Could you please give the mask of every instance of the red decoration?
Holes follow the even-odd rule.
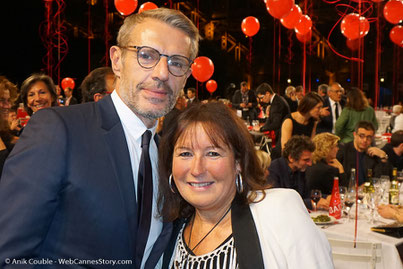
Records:
[[[136,0],[114,0],[114,3],[117,10],[121,15],[125,15],[125,16],[129,15],[134,12],[137,7],[138,3],[138,1]]]
[[[204,56],[200,56],[195,59],[192,65],[192,74],[194,78],[200,82],[204,82],[210,79],[214,72],[214,65],[210,58]]]
[[[403,1],[401,0],[389,0],[385,5],[383,11],[384,16],[387,21],[393,24],[397,24],[402,22],[403,20]]]
[[[244,18],[241,25],[241,28],[244,34],[250,37],[255,35],[259,30],[260,28],[260,24],[257,18],[253,17],[254,16],[250,16],[245,18]]]
[[[364,17],[358,15],[360,14],[354,13],[350,13],[344,17],[341,23],[341,33],[349,39],[354,39],[361,38],[367,35],[369,31],[370,26],[368,20]]]
[[[312,27],[312,22],[311,18],[307,15],[302,15],[300,19],[296,26],[295,25],[295,30],[297,34],[304,35],[311,31]]]
[[[74,89],[75,85],[75,83],[73,79],[69,77],[64,78],[61,82],[61,85],[63,90],[67,88],[67,87],[71,89]]]
[[[309,43],[311,41],[312,35],[312,31],[309,31],[307,34],[303,35],[296,33],[296,36],[299,41],[303,43]]]
[[[389,35],[392,42],[399,46],[403,48],[403,26],[399,25],[397,25],[392,28]]]
[[[359,39],[353,39],[355,40],[350,39],[346,39],[346,44],[349,49],[353,51],[357,51],[359,48]]]
[[[379,3],[385,0],[372,0],[372,2]]]
[[[294,5],[289,14],[281,18],[280,20],[283,26],[289,29],[293,29],[297,24],[301,18],[302,14],[301,8],[297,5]]]
[[[140,6],[138,13],[140,13],[146,10],[157,9],[158,7],[157,5],[151,2],[146,2]]]
[[[340,196],[339,187],[339,178],[337,177],[335,177],[332,191],[331,198],[329,206],[329,215],[335,217],[336,219],[340,219],[341,217],[341,212],[342,208]]]
[[[209,80],[208,82],[207,80],[206,87],[207,89],[210,93],[211,94],[216,91],[217,87],[217,82],[214,80]]]
[[[275,18],[280,19],[288,14],[291,10],[294,5],[294,0],[267,0],[266,3],[267,11]]]

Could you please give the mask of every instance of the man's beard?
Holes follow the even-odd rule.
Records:
[[[161,81],[157,81],[153,84],[149,83],[140,83],[137,85],[135,90],[133,90],[133,85],[126,83],[126,80],[121,80],[120,84],[122,88],[130,89],[127,91],[123,91],[122,90],[123,94],[122,98],[127,106],[137,115],[151,120],[155,120],[165,115],[172,110],[175,105],[177,97],[180,91],[175,95],[173,90],[165,83]],[[159,110],[145,109],[143,103],[143,108],[139,101],[139,97],[140,93],[144,88],[154,88],[163,89],[167,92],[168,101],[167,105],[163,108]],[[152,103],[156,104],[157,103],[166,102],[158,98],[150,98],[150,96],[147,100]]]

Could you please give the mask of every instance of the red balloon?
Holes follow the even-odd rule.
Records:
[[[403,1],[401,0],[389,0],[385,5],[383,11],[384,16],[387,21],[393,24],[397,24],[402,22],[403,18]]]
[[[255,35],[259,30],[260,28],[260,24],[257,18],[253,17],[254,16],[250,16],[245,18],[244,18],[241,25],[241,28],[244,34],[250,37]]]
[[[295,29],[296,33],[301,34],[299,35],[304,35],[311,31],[312,27],[312,22],[311,18],[307,15],[302,15],[298,23],[296,24]]]
[[[354,13],[350,13],[344,17],[341,23],[341,33],[346,37],[349,39],[354,39],[361,38],[367,35],[369,31],[370,26],[368,20],[364,17],[358,15],[360,14]]]
[[[275,18],[280,19],[285,16],[289,14],[295,3],[294,0],[267,0],[266,3],[267,11]]]
[[[399,46],[403,48],[403,26],[399,25],[397,25],[392,28],[389,35],[392,42]]]
[[[312,31],[310,30],[307,34],[303,35],[299,34],[300,33],[296,33],[296,36],[299,41],[303,43],[309,43],[311,41],[312,35]]]
[[[74,89],[75,85],[75,83],[73,79],[69,77],[64,78],[61,82],[61,85],[63,90],[67,88],[67,87],[73,89]]]
[[[204,82],[210,79],[214,72],[214,65],[212,61],[207,57],[203,56],[199,57],[197,57],[194,61],[191,67],[192,69],[192,74],[195,79],[200,82]]]
[[[138,13],[140,13],[146,10],[157,9],[158,7],[157,5],[151,2],[146,2],[140,6]]]
[[[289,14],[281,18],[280,20],[283,26],[284,26],[289,29],[293,29],[296,26],[300,19],[302,15],[302,13],[301,9],[298,5],[294,5]]]
[[[359,40],[361,39],[346,39],[346,44],[349,49],[353,51],[357,51],[358,50],[360,45],[360,41]]]
[[[138,1],[136,0],[114,0],[114,3],[116,8],[121,15],[125,15],[125,16],[129,15],[134,12],[137,7],[138,3]]]
[[[206,86],[207,90],[211,93],[215,92],[217,88],[217,82],[214,80],[209,80],[208,82],[207,80]]]

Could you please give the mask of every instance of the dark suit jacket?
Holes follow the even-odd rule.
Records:
[[[282,123],[285,117],[289,114],[290,114],[290,109],[288,105],[288,104],[284,98],[276,94],[273,99],[271,103],[269,116],[266,121],[265,123],[260,129],[261,132],[269,131],[274,130],[276,138],[279,139],[279,136],[281,128]]]
[[[20,268],[14,265],[6,266],[4,262],[6,258],[34,258],[95,260],[99,259],[132,260],[132,265],[117,265],[113,268],[134,268],[137,224],[137,210],[134,184],[129,153],[123,128],[110,96],[107,96],[97,103],[93,102],[69,107],[56,107],[39,111],[32,117],[6,162],[0,184],[0,268]],[[172,224],[165,224],[146,264],[146,268],[154,268],[164,250],[172,230]],[[105,268],[105,265],[74,265],[67,268]],[[40,268],[61,268],[53,265]]]
[[[298,105],[298,101],[294,100],[296,101],[294,101],[290,98],[286,96],[284,96],[284,98],[287,102],[290,108],[290,111],[291,113],[297,111]]]
[[[329,97],[327,97],[324,99],[324,103],[323,108],[327,107],[330,109],[328,109],[330,113],[329,115],[325,117],[321,117],[321,119],[317,126],[316,132],[317,134],[320,133],[327,132],[332,133],[333,125],[333,120],[332,109],[330,106],[330,102]],[[344,103],[342,99],[340,102],[341,108],[344,108]],[[341,113],[341,109],[339,112],[339,116]]]
[[[252,103],[252,107],[249,108],[249,111],[242,111],[242,116],[245,120],[248,117],[252,120],[256,118],[257,114],[256,110],[257,104],[257,99],[253,90],[249,90],[248,93],[248,103]],[[232,107],[238,110],[242,110],[244,109],[239,106],[242,102],[242,94],[240,90],[237,90],[234,94],[232,100]]]
[[[337,158],[344,168],[346,175],[347,173],[347,178],[345,182],[340,181],[340,185],[348,187],[348,181],[350,177],[352,167],[355,168],[357,173],[357,151],[354,146],[354,141],[348,143],[344,144],[340,144],[340,148],[337,154]],[[363,158],[363,167],[358,167],[358,169],[363,169],[365,175],[364,180],[359,182],[360,185],[367,181],[367,173],[368,169],[372,169],[373,173],[373,177],[379,177],[382,175],[387,175],[391,176],[392,168],[390,164],[386,162],[382,162],[380,158],[376,157],[372,157],[367,154],[365,154]]]
[[[283,157],[278,158],[272,161],[269,167],[269,179],[268,183],[272,186],[276,188],[286,188],[293,189],[299,193],[304,201],[305,205],[308,209],[312,209],[312,207],[309,190],[308,189],[308,185],[305,178],[305,172],[297,171],[293,173],[288,165],[287,160]]]
[[[330,195],[332,192],[334,181],[334,177],[339,177],[339,184],[346,181],[345,173],[340,174],[338,169],[325,163],[325,161],[320,161],[308,168],[307,167],[306,176],[309,192],[313,189],[320,189],[323,195]]]

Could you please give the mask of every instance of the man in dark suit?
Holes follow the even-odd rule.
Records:
[[[154,136],[157,119],[171,110],[180,91],[191,73],[190,68],[192,60],[196,57],[199,37],[198,30],[188,18],[176,10],[160,8],[132,15],[126,18],[119,32],[116,45],[110,48],[112,67],[117,78],[115,91],[98,102],[93,102],[67,107],[57,107],[38,111],[31,119],[6,163],[0,183],[0,268],[20,268],[19,263],[27,263],[22,268],[37,268],[33,263],[46,262],[41,268],[66,268],[61,263],[70,263],[69,268],[113,268],[156,268],[171,234],[172,224],[164,222],[158,217],[156,199],[158,191],[157,154],[157,140]]]
[[[240,85],[240,90],[235,91],[235,92],[232,99],[232,105],[235,109],[243,111],[242,112],[242,118],[246,120],[246,119],[253,120],[257,117],[257,114],[255,109],[257,105],[257,99],[254,92],[248,88],[247,82],[243,81]]]
[[[317,126],[317,133],[327,132],[331,133],[335,132],[334,126],[336,121],[340,115],[343,108],[345,104],[342,100],[342,96],[343,92],[340,84],[334,81],[329,87],[328,92],[328,97],[324,98],[324,105],[322,109],[329,113],[321,113],[321,117],[320,121]]]
[[[78,103],[77,99],[73,96],[73,89],[69,87],[67,87],[64,89],[64,93],[66,97],[64,103],[65,107],[66,106],[74,105]]]
[[[258,86],[257,91],[257,95],[261,98],[263,102],[269,103],[270,105],[267,112],[268,116],[264,125],[260,128],[256,127],[255,129],[261,132],[270,131],[274,130],[276,138],[278,138],[280,133],[281,125],[285,117],[290,113],[290,109],[288,104],[286,100],[282,97],[274,93],[270,85],[266,83],[263,83]]]
[[[269,167],[269,179],[268,183],[275,188],[288,188],[293,189],[299,193],[304,201],[305,204],[308,209],[312,209],[312,204],[305,174],[307,168],[312,165],[312,154],[315,149],[315,146],[309,137],[296,135],[288,140],[284,148],[282,157],[272,161]],[[329,201],[322,198],[318,203],[318,207],[328,209]]]
[[[196,95],[196,89],[194,88],[188,88],[187,91],[186,96],[187,94],[187,105],[195,104],[199,102],[199,100]]]
[[[375,129],[372,123],[367,121],[359,121],[355,129],[354,136],[354,140],[348,143],[341,145],[337,154],[337,158],[344,168],[346,174],[350,176],[351,169],[355,168],[358,175],[358,184],[360,185],[367,181],[367,173],[368,169],[372,169],[374,177],[379,177],[382,175],[391,175],[392,167],[387,161],[389,156],[382,150],[376,147],[371,146],[375,133]],[[348,182],[340,182],[341,185],[348,186]],[[345,177],[349,179],[349,176]]]

